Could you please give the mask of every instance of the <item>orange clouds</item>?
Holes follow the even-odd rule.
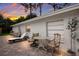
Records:
[[[16,3],[12,3],[11,5],[5,7],[1,10],[0,11],[1,14],[3,14],[3,16],[8,17],[14,16],[13,15],[6,12],[17,6],[17,4]]]
[[[19,16],[15,16],[7,13],[4,14],[5,17],[9,17],[11,20],[15,20],[19,18]]]
[[[13,15],[6,13],[2,15],[5,17],[9,17],[13,16]]]
[[[16,3],[12,3],[12,6],[15,7],[18,5]]]
[[[5,18],[8,17],[13,20],[14,19],[16,19],[20,16],[24,16],[28,14],[24,12],[26,11],[23,9],[26,9],[22,6],[17,4],[18,3],[13,3],[11,4],[6,6],[1,10],[0,11],[1,15],[2,13]]]

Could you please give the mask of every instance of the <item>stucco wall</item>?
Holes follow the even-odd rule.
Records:
[[[77,53],[79,49],[79,41],[76,40],[79,39],[79,16],[78,18],[78,23],[76,33],[77,34],[76,36],[75,43],[75,47]],[[79,55],[79,53],[76,54]]]
[[[22,34],[26,32],[26,25],[24,24],[22,25],[13,27],[12,29],[14,32],[15,33],[21,33]]]
[[[12,29],[14,33],[18,33],[19,31],[19,30],[18,26],[14,27]]]
[[[21,34],[25,33],[26,31],[26,23],[25,25],[21,25],[20,28]]]
[[[46,23],[44,22],[34,22],[30,24],[31,28],[31,33],[39,33],[40,36],[45,36],[46,38]]]

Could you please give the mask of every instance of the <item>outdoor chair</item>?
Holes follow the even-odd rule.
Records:
[[[32,39],[34,39],[34,37],[38,37],[39,35],[39,33],[33,33],[32,35]]]
[[[34,37],[38,37],[39,35],[39,33],[33,33],[32,35],[32,39],[28,42],[32,42],[31,46],[34,47],[38,47],[39,43],[38,41],[40,41],[38,39],[34,39]]]
[[[39,43],[39,40],[35,39],[34,39],[33,43],[30,45],[33,47],[38,47]]]
[[[34,33],[30,36],[32,36],[30,40],[27,41],[32,42],[35,40],[34,37],[38,37],[39,35],[39,33]]]
[[[59,53],[60,46],[61,36],[59,33],[55,33],[54,35],[54,39],[50,40],[47,44],[46,42],[47,45],[45,47],[47,52],[52,54],[53,56],[55,53]]]
[[[54,45],[54,49],[53,52],[55,53],[59,53],[61,41],[61,34],[57,33],[56,33],[54,35],[54,40],[53,41]]]
[[[23,33],[20,37],[11,38],[11,40],[9,40],[9,43],[14,43],[18,42],[29,39],[29,36],[27,36],[27,33]]]

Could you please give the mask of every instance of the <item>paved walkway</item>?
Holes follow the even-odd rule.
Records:
[[[35,49],[31,47],[30,48],[30,43],[27,41],[25,41],[17,43],[12,44],[8,44],[8,39],[9,41],[12,36],[8,35],[6,36],[0,36],[0,56],[51,56],[51,54],[45,52],[37,49]]]

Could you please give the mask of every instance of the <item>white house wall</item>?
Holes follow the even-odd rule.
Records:
[[[26,24],[24,25],[20,25],[21,34],[25,33],[26,31]]]
[[[11,29],[15,32],[13,33],[21,33],[22,34],[26,32],[26,25],[19,25],[21,26],[16,26]]]
[[[19,30],[18,26],[13,27],[12,29],[14,33],[18,33],[19,31]]]
[[[79,39],[79,16],[78,18],[78,22],[76,34],[77,34],[75,41],[76,46],[75,44],[76,50],[77,53],[79,49],[79,41],[76,40]],[[77,55],[79,55],[78,52]]]
[[[64,22],[65,26],[65,27],[64,31],[65,30],[64,34],[65,32],[65,37],[64,42],[65,46],[63,46],[67,49],[70,49],[71,48],[71,36],[70,38],[71,35],[70,30],[67,29],[68,21],[73,18],[74,18],[75,15],[72,17],[65,18]],[[77,56],[79,54],[77,54],[79,47],[79,42],[76,40],[79,39],[79,21],[78,23],[76,33],[76,39],[74,40],[72,40],[73,44],[72,43],[72,47],[73,45],[72,50],[76,52]],[[79,15],[76,15],[78,22],[79,20]]]
[[[39,33],[40,36],[45,36],[46,38],[46,23],[44,22],[35,22],[30,24],[31,28],[31,33]]]
[[[63,40],[64,44],[63,44],[63,47],[64,49],[70,49],[70,46],[71,44],[70,44],[71,40],[70,41],[71,37],[70,36],[71,34],[70,34],[70,31],[67,29],[68,21],[76,16],[76,17],[79,17],[79,10],[75,10],[76,11],[66,12],[67,13],[59,14],[59,15],[51,16],[51,17],[47,17],[48,18],[41,19],[37,21],[31,22],[29,23],[31,27],[31,33],[39,33],[40,34],[40,36],[47,36],[47,22],[50,22],[50,21],[60,21],[60,20],[63,20],[64,21],[64,41]],[[25,28],[25,24],[24,25],[20,25],[21,31],[22,33],[27,32],[25,31],[26,29],[24,29]],[[76,41],[76,52],[79,49],[79,42]],[[77,30],[77,38],[79,38],[79,25]],[[17,28],[15,29],[15,26],[14,29],[16,31],[18,30]],[[79,19],[78,19],[79,20]],[[18,26],[17,26],[18,27]],[[17,29],[17,30],[16,30]]]

